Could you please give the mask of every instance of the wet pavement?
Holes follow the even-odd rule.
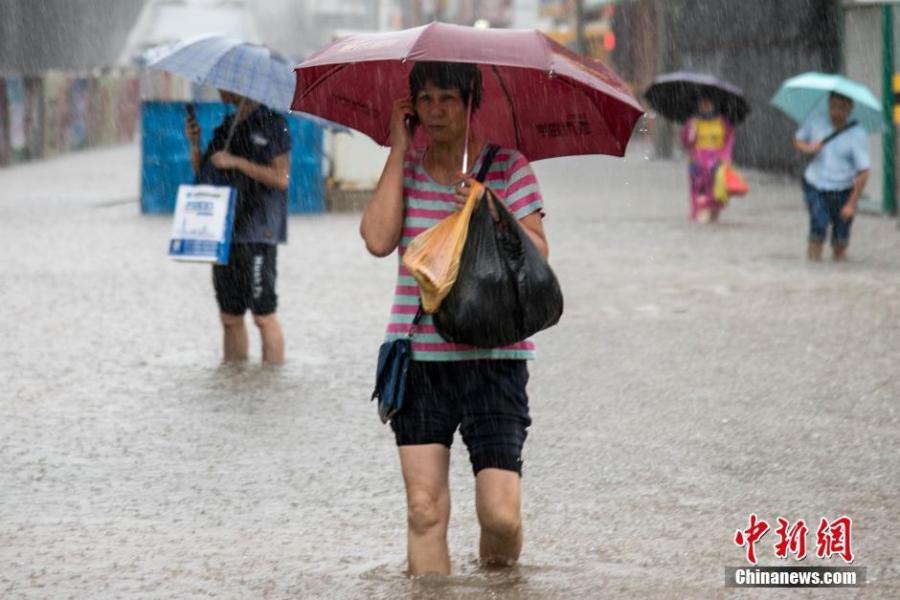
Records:
[[[533,423],[526,446],[524,487],[525,547],[518,569],[488,573],[477,568],[477,533],[469,462],[458,437],[452,461],[451,578],[406,579],[403,487],[392,437],[369,403],[375,356],[389,308],[396,260],[367,257],[357,233],[358,214],[293,217],[279,259],[280,312],[287,337],[288,362],[281,370],[260,367],[258,337],[251,331],[251,362],[241,367],[219,366],[220,336],[208,267],[170,263],[165,256],[169,218],[140,216],[136,204],[139,152],[131,146],[100,150],[0,170],[0,237],[3,241],[0,326],[0,594],[4,598],[541,598],[900,598],[900,496],[900,379],[900,234],[893,219],[858,217],[848,264],[804,262],[805,218],[797,183],[750,172],[751,196],[736,200],[716,227],[688,224],[685,169],[675,162],[646,160],[647,148],[637,143],[626,160],[592,157],[547,161],[535,165],[546,199],[551,258],[567,299],[561,325],[541,335],[529,389]],[[815,529],[821,517],[852,516],[855,565],[868,567],[869,587],[858,590],[731,590],[724,588],[724,567],[744,564],[743,551],[732,540],[753,511],[774,526],[778,515],[810,524],[809,554],[803,566],[842,565],[815,557]],[[756,546],[762,564],[776,564],[773,530]]]

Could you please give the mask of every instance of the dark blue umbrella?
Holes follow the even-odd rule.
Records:
[[[652,109],[666,118],[678,122],[683,122],[696,114],[698,102],[701,97],[709,98],[715,105],[719,113],[727,118],[731,123],[736,125],[744,120],[750,112],[750,107],[744,96],[743,91],[738,86],[710,75],[690,72],[675,72],[656,77],[651,85],[645,90],[644,96]]]

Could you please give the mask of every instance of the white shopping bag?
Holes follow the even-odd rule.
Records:
[[[236,191],[230,187],[205,185],[179,185],[168,256],[174,260],[227,264],[229,255],[236,198]]]

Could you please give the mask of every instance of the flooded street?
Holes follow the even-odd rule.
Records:
[[[589,157],[544,161],[534,165],[545,196],[550,255],[567,301],[561,325],[539,335],[529,388],[532,425],[525,449],[524,492],[525,545],[520,566],[508,573],[478,569],[473,477],[459,436],[452,455],[450,545],[454,575],[448,578],[405,578],[405,500],[393,436],[369,402],[376,358],[390,306],[396,260],[368,257],[358,234],[358,214],[291,217],[288,244],[279,250],[279,310],[288,344],[284,368],[259,367],[258,334],[251,330],[251,361],[245,366],[220,366],[220,329],[208,266],[172,263],[165,256],[171,219],[138,214],[139,153],[136,145],[97,150],[0,170],[0,307],[0,595],[4,598],[244,598],[451,599],[900,597],[900,477],[900,234],[893,219],[858,217],[847,264],[804,262],[806,218],[797,181],[748,173],[752,194],[735,200],[716,227],[688,223],[686,173],[681,163],[647,160],[648,148],[635,142],[627,160]],[[754,512],[774,529],[756,548],[763,564],[782,564],[773,552],[775,518],[804,519],[810,527],[808,566],[840,566],[844,561],[815,557],[815,529],[821,517],[852,516],[854,565],[868,568],[869,587],[855,590],[731,590],[724,587],[724,567],[745,565],[744,552],[732,539]]]

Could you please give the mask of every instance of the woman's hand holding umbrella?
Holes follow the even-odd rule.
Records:
[[[478,183],[475,178],[461,172],[458,172],[455,176],[456,181],[454,202],[455,202],[458,210],[462,208],[466,202],[473,186]],[[496,221],[500,218],[492,201],[490,207],[492,215]],[[476,202],[481,201],[484,197],[487,187],[483,186]]]
[[[696,141],[696,125],[694,120],[688,120],[685,131],[685,141],[689,147],[693,147]]]
[[[473,186],[478,183],[475,178],[460,172],[456,177],[458,181],[456,188],[454,200],[458,210],[463,207]],[[482,186],[478,198],[476,202],[484,201],[487,196],[488,208],[495,222],[499,222],[500,219],[499,210],[508,210],[504,203],[497,200],[493,193],[486,186]]]
[[[536,212],[517,221],[523,230],[544,258],[548,258],[548,250],[546,238],[542,224],[542,216],[540,212]],[[460,172],[456,175],[459,182],[456,187],[454,200],[458,210],[462,208],[466,201],[473,185],[478,184],[476,179]],[[481,195],[477,201],[487,201],[489,212],[496,223],[500,221],[500,209],[509,212],[507,205],[501,200],[486,186],[482,186]]]
[[[808,155],[816,155],[822,148],[822,143],[818,142],[806,142],[799,140],[795,140],[794,144],[797,149],[801,152]]]

